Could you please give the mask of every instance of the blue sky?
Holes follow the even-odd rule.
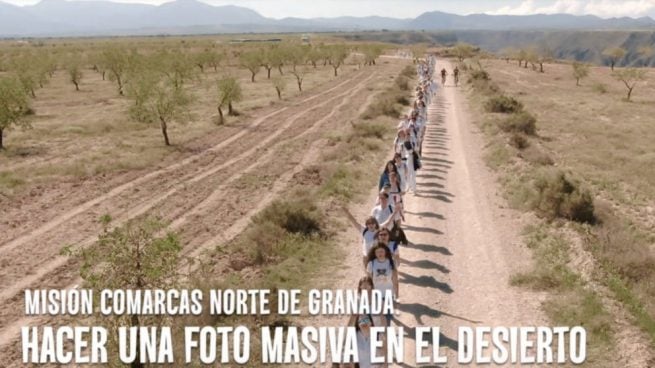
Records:
[[[591,14],[603,17],[625,16],[636,17],[648,15],[655,18],[655,0],[469,0],[200,0],[207,3],[218,5],[232,4],[251,8],[268,17],[280,18],[288,16],[303,17],[315,17],[324,16],[329,17],[345,15],[360,16],[374,15],[398,17],[404,18],[417,16],[423,12],[437,10],[460,14],[480,13],[521,15],[525,14],[548,13]],[[171,0],[112,0],[118,2],[160,4]],[[6,2],[18,5],[31,5],[40,0],[0,0]]]

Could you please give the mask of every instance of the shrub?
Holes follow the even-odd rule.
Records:
[[[402,75],[399,75],[395,80],[395,82],[399,89],[403,91],[409,91],[411,87],[410,86],[410,80],[409,78]]]
[[[535,146],[529,146],[522,151],[519,155],[520,157],[533,164],[544,166],[550,166],[554,164],[554,160],[547,153]]]
[[[409,65],[402,70],[402,71],[400,75],[412,79],[410,78],[414,78],[416,75],[416,71],[413,66]]]
[[[508,96],[501,95],[499,96],[495,96],[491,98],[487,101],[485,105],[485,109],[489,112],[502,113],[514,113],[522,111],[523,107],[522,103],[513,98]]]
[[[351,142],[353,138],[359,137],[366,138],[371,138],[384,139],[385,135],[389,130],[388,126],[379,122],[360,122],[362,123],[352,124],[353,130],[353,134],[348,138],[348,142]]]
[[[518,133],[515,132],[510,136],[509,143],[514,147],[520,150],[522,150],[528,147],[529,146],[529,142],[525,135]]]
[[[536,118],[528,112],[519,112],[521,113],[512,114],[506,119],[500,122],[500,127],[504,132],[522,133],[528,135],[536,135]]]
[[[486,71],[482,70],[475,70],[470,73],[470,75],[467,83],[471,83],[476,80],[481,81],[486,81],[490,80],[489,75]]]
[[[592,86],[592,89],[596,92],[600,94],[604,94],[608,92],[607,86],[605,84],[601,83],[597,83]]]
[[[319,220],[320,218],[315,205],[307,200],[297,200],[293,201],[275,201],[256,216],[252,221],[257,225],[262,225],[269,222],[290,233],[305,235],[318,235],[322,233],[322,227]]]
[[[539,175],[535,181],[536,197],[531,205],[538,214],[551,220],[559,217],[578,222],[585,223],[595,223],[594,206],[590,192],[586,189],[582,187],[578,180],[561,171],[546,171]]]

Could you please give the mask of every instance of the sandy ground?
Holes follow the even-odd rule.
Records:
[[[52,204],[61,210],[54,216],[26,216],[26,224],[18,229],[5,229],[5,237],[0,242],[0,262],[3,268],[0,278],[5,286],[0,291],[0,367],[11,366],[19,360],[17,338],[21,326],[40,324],[58,324],[61,320],[50,318],[28,318],[23,316],[22,290],[26,288],[69,288],[81,282],[78,276],[79,265],[59,252],[64,244],[85,248],[95,240],[100,229],[97,222],[99,215],[110,213],[117,225],[142,214],[156,214],[171,222],[171,227],[179,232],[184,246],[183,255],[195,257],[239,233],[247,224],[250,218],[285,189],[294,175],[305,167],[318,161],[324,133],[327,129],[343,129],[367,99],[366,89],[399,71],[400,63],[357,71],[344,79],[328,83],[323,89],[305,95],[284,106],[262,109],[250,125],[230,137],[217,137],[214,144],[171,165],[160,167],[136,177],[126,176],[113,188],[80,202],[81,193],[60,193],[60,201]],[[25,206],[16,211],[28,211],[34,206]]]
[[[465,97],[453,86],[447,85],[440,89],[429,110],[429,123],[423,150],[423,166],[418,175],[417,193],[406,195],[406,232],[411,246],[401,249],[401,265],[399,269],[400,300],[393,326],[405,328],[405,358],[403,363],[395,366],[415,367],[415,328],[420,326],[439,327],[441,332],[440,341],[440,355],[448,357],[448,362],[439,367],[457,367],[458,330],[459,326],[549,326],[539,307],[545,295],[510,286],[509,279],[513,273],[530,267],[531,252],[522,245],[519,233],[524,221],[520,213],[504,208],[502,199],[497,194],[493,175],[482,161],[482,137],[466,113]],[[360,241],[357,234],[348,234],[348,261],[341,271],[344,275],[331,288],[353,288],[363,273],[360,261]],[[375,193],[374,189],[371,193],[371,202],[358,205],[352,212],[362,220],[370,211]],[[342,318],[317,319],[313,323],[346,323]],[[451,70],[451,66],[441,63],[436,67]]]

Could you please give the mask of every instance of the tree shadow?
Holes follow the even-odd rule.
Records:
[[[450,270],[446,267],[430,260],[425,259],[417,261],[410,261],[402,258],[402,265],[405,266],[405,265],[417,268],[426,269],[436,269],[441,272],[445,274],[450,273]]]
[[[401,277],[400,281],[404,283],[412,284],[416,286],[428,288],[435,288],[440,290],[445,293],[449,294],[453,293],[453,289],[446,283],[438,281],[432,276],[414,276],[404,272],[399,272],[399,276]]]

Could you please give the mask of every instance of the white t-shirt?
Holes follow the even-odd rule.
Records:
[[[367,227],[363,232],[362,236],[363,240],[363,245],[362,249],[364,257],[365,256],[367,256],[370,249],[371,249],[375,242],[375,237],[376,231],[370,231]]]
[[[372,274],[373,283],[376,290],[380,290],[384,293],[388,290],[393,290],[393,281],[392,277],[393,271],[390,260],[386,260],[383,262],[381,262],[376,258],[369,262],[367,267],[367,271]]]
[[[376,219],[380,225],[386,221],[392,215],[393,211],[393,204],[389,203],[383,208],[381,203],[377,205],[372,209],[371,215],[376,218]],[[393,222],[386,226],[390,230],[393,225]]]

